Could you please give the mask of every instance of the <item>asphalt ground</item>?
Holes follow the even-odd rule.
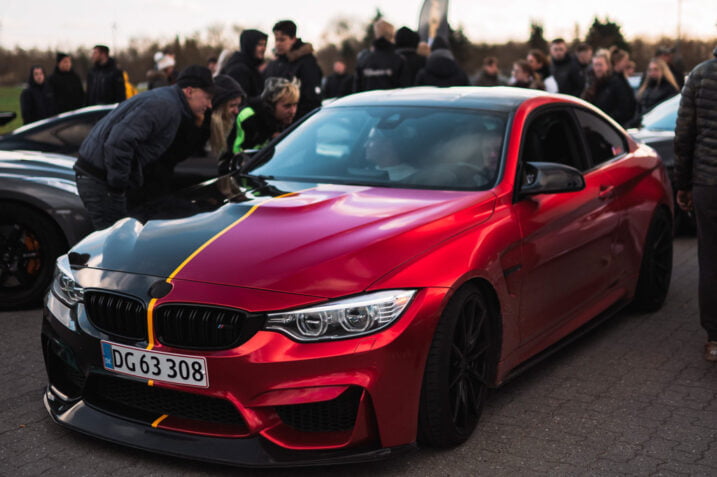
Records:
[[[386,461],[352,466],[285,470],[247,470],[176,459],[115,445],[60,428],[50,420],[41,399],[46,380],[40,347],[41,311],[0,312],[0,476],[21,476],[252,475],[262,476],[311,475],[373,476],[378,475],[432,476],[487,475],[496,476],[551,475],[604,475],[717,476],[717,363],[706,362],[702,357],[705,335],[698,320],[696,243],[694,238],[676,238],[675,261],[670,292],[664,308],[653,314],[622,313],[491,394],[477,431],[465,445],[448,451],[421,450]]]

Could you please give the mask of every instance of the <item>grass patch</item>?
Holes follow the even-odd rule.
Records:
[[[22,91],[23,87],[0,87],[0,111],[14,111],[18,116],[12,121],[4,126],[0,126],[0,134],[4,134],[8,133],[22,125],[22,121],[20,107],[20,95]]]

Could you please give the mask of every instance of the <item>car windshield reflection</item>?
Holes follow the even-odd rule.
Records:
[[[411,107],[338,107],[324,110],[309,119],[276,145],[271,160],[253,169],[252,174],[274,177],[279,180],[319,183],[334,183],[394,187],[458,190],[483,190],[491,188],[496,182],[500,170],[507,116],[493,112]]]

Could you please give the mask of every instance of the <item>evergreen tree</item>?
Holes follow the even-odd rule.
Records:
[[[603,22],[596,16],[586,36],[586,43],[590,44],[594,50],[601,48],[608,48],[612,46],[616,46],[622,50],[630,51],[630,46],[626,41],[621,31],[621,27],[618,23],[612,22],[607,16]]]
[[[537,49],[547,53],[548,50],[548,43],[544,37],[544,30],[542,22],[536,20],[532,20],[530,26],[530,36],[528,41],[528,45],[530,49]]]

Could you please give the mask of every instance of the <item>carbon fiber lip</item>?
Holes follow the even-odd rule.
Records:
[[[417,445],[413,444],[389,448],[321,451],[301,451],[284,449],[259,436],[239,439],[210,437],[186,434],[159,429],[129,421],[101,412],[87,405],[82,400],[66,402],[49,387],[45,390],[43,401],[52,419],[58,424],[81,433],[130,447],[187,459],[243,467],[261,468],[304,467],[361,463],[382,460],[415,450]]]

